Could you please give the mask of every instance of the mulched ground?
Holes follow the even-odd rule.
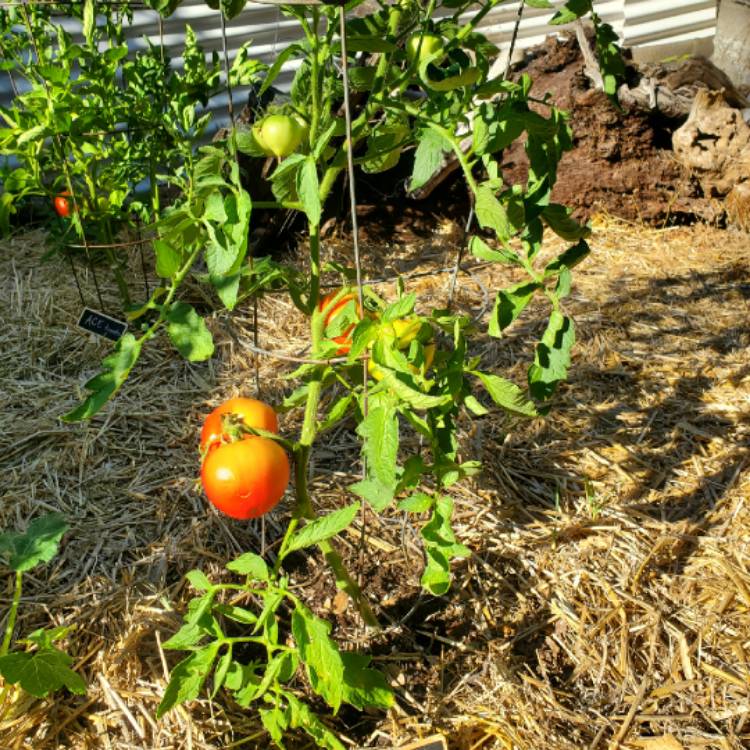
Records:
[[[750,738],[750,238],[702,226],[658,230],[597,217],[590,258],[577,270],[569,305],[579,333],[570,377],[548,418],[518,424],[497,413],[461,425],[462,451],[485,462],[483,474],[454,488],[457,533],[474,555],[456,566],[454,586],[446,597],[430,598],[419,591],[421,556],[414,528],[397,512],[367,519],[365,552],[359,549],[359,528],[339,542],[387,625],[381,634],[365,633],[350,610],[339,611],[333,587],[315,554],[298,560],[293,580],[309,603],[334,621],[337,639],[372,653],[393,681],[398,705],[387,715],[343,711],[331,724],[355,747],[390,748],[437,730],[447,735],[451,749],[546,748],[747,748]],[[187,365],[161,339],[150,347],[118,398],[90,424],[70,427],[58,422],[108,348],[73,328],[81,303],[59,260],[41,264],[42,234],[28,232],[3,243],[0,306],[4,324],[0,365],[0,464],[3,474],[0,527],[17,526],[50,509],[65,512],[73,525],[58,560],[28,578],[18,632],[43,625],[76,623],[68,645],[89,685],[88,695],[19,703],[15,718],[0,726],[0,748],[268,748],[256,716],[224,701],[199,701],[156,722],[154,716],[174,655],[159,646],[176,630],[189,592],[181,576],[193,567],[218,576],[229,556],[270,543],[281,533],[289,506],[284,504],[263,526],[222,519],[207,507],[196,487],[198,429],[203,413],[230,394],[254,394],[256,361],[242,345],[252,339],[250,308],[211,317],[218,353],[209,364]],[[426,305],[444,303],[450,268],[462,236],[458,225],[444,220],[428,236],[365,241],[366,276],[372,280],[402,273]],[[340,506],[357,471],[358,448],[351,424],[325,438],[315,454],[313,496],[321,510]],[[542,308],[533,308],[501,341],[480,335],[474,346],[485,367],[522,382],[533,342],[543,327]],[[259,302],[261,345],[300,354],[306,343],[304,322],[284,297],[272,296]],[[460,278],[458,306],[485,318],[495,290],[516,278],[505,268],[470,266]],[[258,364],[263,398],[277,402],[289,389],[288,366],[264,357]],[[331,239],[324,248],[328,259],[348,260],[349,244]],[[294,435],[302,416],[293,411],[283,419],[282,431]],[[94,298],[90,275],[83,270],[84,292]],[[310,746],[292,738],[288,747]]]

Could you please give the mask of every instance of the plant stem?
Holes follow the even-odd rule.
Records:
[[[16,573],[14,594],[2,643],[0,647],[0,656],[6,655],[9,649],[12,636],[15,626],[22,590],[22,573],[18,570]]]
[[[308,314],[313,315],[318,304],[320,291],[320,243],[319,228],[317,225],[309,224],[310,262],[310,271],[311,275],[310,286],[310,295],[308,301]],[[318,347],[313,336],[313,352]]]

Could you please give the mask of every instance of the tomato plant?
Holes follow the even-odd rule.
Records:
[[[289,481],[290,471],[288,459],[285,452],[276,442],[262,437],[249,436],[245,439],[216,447],[208,453],[202,465],[201,478],[204,490],[209,501],[220,510],[231,517],[242,520],[259,517],[275,507],[283,496]]]
[[[472,555],[452,531],[452,485],[481,471],[480,458],[464,451],[456,424],[465,419],[536,418],[547,413],[570,365],[576,327],[565,308],[574,266],[588,256],[587,229],[551,198],[560,158],[573,145],[567,117],[525,75],[514,81],[491,73],[498,50],[478,29],[498,0],[401,1],[343,19],[348,41],[347,55],[337,34],[343,10],[327,5],[282,7],[300,25],[304,38],[286,47],[269,68],[250,58],[247,49],[237,56],[228,78],[256,83],[259,97],[269,90],[288,61],[297,67],[287,102],[259,115],[250,127],[229,128],[226,140],[198,145],[208,121],[198,106],[219,85],[219,68],[205,57],[188,34],[183,75],[165,70],[156,54],[143,54],[130,68],[121,44],[98,58],[90,39],[82,53],[66,37],[46,62],[60,62],[61,73],[32,69],[36,92],[5,118],[14,134],[0,137],[25,156],[25,172],[10,179],[19,196],[32,189],[50,197],[64,188],[88,190],[86,206],[95,206],[100,179],[112,185],[103,213],[129,207],[151,221],[159,286],[143,304],[129,311],[134,330],[123,336],[103,362],[102,372],[86,383],[87,397],[63,418],[72,422],[93,417],[118,391],[136,365],[144,346],[163,329],[190,362],[206,360],[214,351],[212,335],[196,310],[177,296],[189,277],[205,282],[228,310],[269,289],[284,289],[309,323],[309,347],[283,408],[301,410],[301,429],[290,440],[279,436],[268,412],[233,405],[204,426],[202,480],[210,502],[237,519],[255,518],[276,506],[288,486],[290,467],[285,448],[293,455],[295,504],[272,569],[252,552],[226,566],[246,579],[243,584],[215,585],[195,570],[189,579],[200,595],[167,647],[192,652],[173,671],[158,714],[198,695],[212,673],[215,693],[225,687],[243,707],[255,703],[270,737],[281,747],[286,729],[302,727],[324,748],[344,746],[295,692],[301,678],[335,713],[344,702],[359,709],[391,706],[393,693],[367,656],[343,652],[330,636],[331,626],[310,611],[288,585],[283,563],[291,552],[316,545],[367,626],[378,628],[377,613],[336,550],[335,536],[349,526],[364,503],[372,514],[406,513],[423,544],[420,583],[429,594],[442,596],[450,589],[452,562]],[[489,370],[476,343],[477,325],[465,315],[442,307],[431,309],[402,281],[388,300],[366,283],[355,293],[350,286],[359,269],[336,266],[342,289],[323,297],[320,228],[329,199],[351,161],[367,173],[394,168],[408,149],[414,152],[408,191],[424,187],[447,157],[456,159],[478,224],[466,240],[473,258],[511,267],[520,280],[495,291],[485,333],[500,340],[534,300],[538,316],[545,314],[522,384]],[[365,474],[350,483],[351,503],[322,517],[309,487],[310,458],[322,433],[348,420],[357,425]],[[171,160],[133,139],[107,136],[87,147],[84,135],[96,121],[78,106],[88,72],[106,66],[96,75],[111,82],[118,67],[128,71],[122,116],[135,129],[142,120],[163,133],[157,144]],[[306,220],[309,250],[303,267],[267,258],[246,259],[254,210],[295,212]],[[74,151],[53,147],[54,163],[76,165],[48,181],[32,161],[63,128]],[[527,180],[508,185],[502,173],[503,152],[520,140],[530,163]],[[252,158],[278,158],[263,164],[264,196],[257,199],[241,174],[237,152]],[[593,10],[589,0],[569,0],[552,20],[571,20]],[[134,195],[133,176],[148,174],[152,186],[149,201]],[[342,66],[348,70],[353,99],[350,119],[344,117]],[[551,259],[541,250],[550,231],[568,244]],[[266,655],[261,661],[244,662],[240,642],[261,645]],[[155,188],[157,169],[176,199],[164,207]],[[230,18],[241,10],[245,0],[209,1]],[[226,591],[247,593],[248,610],[227,603]],[[168,16],[179,0],[150,0],[149,4]],[[420,454],[408,454],[407,431],[419,435]],[[243,635],[229,636],[226,621],[247,627]],[[83,82],[70,78],[71,66],[82,62]]]

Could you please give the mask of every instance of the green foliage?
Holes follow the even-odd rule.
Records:
[[[15,574],[15,589],[0,650],[0,676],[9,685],[16,685],[32,695],[41,698],[64,687],[75,694],[83,694],[87,691],[83,679],[71,669],[73,658],[55,646],[55,642],[66,637],[71,628],[63,627],[36,630],[16,643],[28,646],[33,650],[25,651],[9,651],[13,636],[18,608],[21,600],[23,574],[53,559],[58,552],[61,539],[68,529],[68,524],[60,514],[52,513],[32,521],[25,532],[6,531],[0,534],[0,556],[6,558],[8,566]]]
[[[360,709],[387,709],[393,704],[393,696],[383,675],[370,666],[371,657],[342,651],[331,635],[331,625],[316,615],[288,589],[288,582],[278,571],[279,565],[271,572],[259,556],[247,553],[226,565],[230,571],[246,576],[245,583],[213,585],[196,570],[189,577],[202,593],[190,603],[181,629],[164,644],[164,648],[191,651],[172,670],[169,683],[157,711],[158,718],[178,704],[197,698],[211,677],[214,695],[223,689],[230,692],[241,706],[256,704],[264,726],[275,744],[283,748],[283,735],[290,728],[302,728],[323,747],[343,748],[336,736],[315,713],[295,696],[305,677],[311,689],[336,713],[344,702]],[[293,551],[331,537],[351,521],[358,508],[356,504],[307,525],[279,550],[281,559]],[[222,602],[222,593],[245,594],[245,601],[258,602],[251,610]],[[282,635],[288,629],[292,638]],[[243,659],[243,652],[254,656]],[[251,651],[240,646],[255,646]]]

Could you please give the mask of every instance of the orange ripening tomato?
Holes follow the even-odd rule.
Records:
[[[337,302],[332,302],[339,292],[338,290],[330,293],[320,300],[318,307],[320,313],[325,314],[324,327],[327,328],[338,317],[343,314],[344,308],[353,300],[357,301],[357,294],[354,292],[345,293]],[[348,354],[351,348],[351,335],[357,323],[353,323],[347,326],[341,334],[331,338],[333,342],[340,345],[337,351],[338,356]],[[357,317],[362,318],[362,310],[357,302]]]
[[[243,397],[236,397],[226,401],[212,411],[206,418],[202,428],[200,442],[201,451],[205,452],[225,442],[229,442],[230,436],[223,430],[222,416],[226,414],[234,414],[242,418],[242,422],[248,427],[265,430],[269,432],[278,433],[278,426],[277,415],[271,406],[259,400]],[[246,438],[253,437],[246,434]]]
[[[221,445],[209,453],[202,466],[201,477],[203,488],[208,499],[213,505],[228,516],[240,520],[260,517],[276,506],[283,496],[289,481],[290,467],[288,458],[282,447],[272,440],[256,436],[251,436],[244,440]]]
[[[71,212],[71,202],[68,197],[70,195],[67,190],[54,197],[53,204],[56,212],[60,217],[65,218],[69,217]]]

